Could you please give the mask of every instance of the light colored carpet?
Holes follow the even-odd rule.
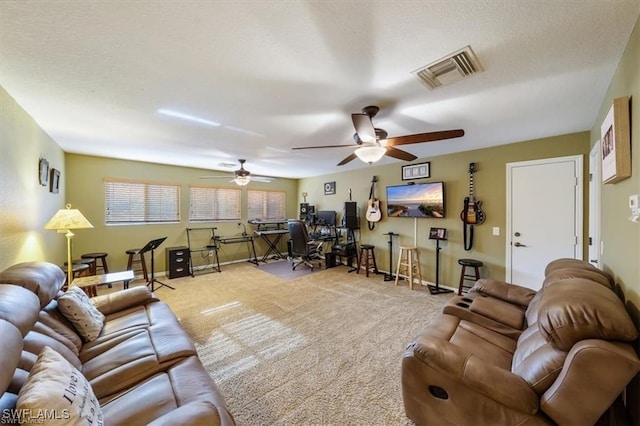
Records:
[[[177,290],[162,288],[156,291],[157,296],[168,303],[194,341],[204,365],[218,385],[238,425],[298,425],[302,424],[343,425],[396,425],[411,424],[404,414],[401,394],[400,375],[401,356],[406,346],[433,317],[439,313],[451,294],[430,295],[426,287],[410,291],[406,282],[398,286],[383,280],[382,275],[365,276],[347,272],[346,266],[317,271],[294,279],[281,279],[247,263],[224,266],[223,272],[166,281]]]

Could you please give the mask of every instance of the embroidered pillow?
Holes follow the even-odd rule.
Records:
[[[104,422],[102,410],[89,382],[81,373],[59,354],[49,347],[45,346],[38,357],[18,395],[17,410],[21,413],[27,413],[34,417],[31,421],[46,420],[47,425],[74,426],[103,426]]]
[[[95,340],[99,336],[104,324],[104,316],[93,304],[83,290],[76,286],[71,286],[64,294],[58,297],[58,308],[62,313],[73,325],[77,331],[83,338],[87,342]]]

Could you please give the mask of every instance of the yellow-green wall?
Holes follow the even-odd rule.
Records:
[[[49,187],[41,186],[39,182],[39,158],[46,158],[50,167],[60,170],[63,177],[65,176],[65,164],[63,151],[14,100],[4,89],[0,86],[0,268],[2,269],[19,262],[37,260],[46,260],[62,264],[66,256],[66,239],[54,231],[46,231],[42,228],[48,221],[65,204],[65,189],[62,181],[58,194],[49,192]]]
[[[213,174],[210,170],[198,169],[73,154],[66,154],[67,172],[66,180],[67,188],[67,200],[82,212],[93,225],[94,229],[78,230],[74,239],[74,257],[87,252],[107,252],[109,267],[115,270],[125,270],[127,260],[126,249],[140,248],[149,240],[167,236],[166,240],[156,253],[156,272],[166,271],[165,258],[165,249],[169,247],[187,245],[186,228],[217,227],[216,235],[225,236],[236,235],[244,231],[237,221],[225,222],[189,223],[189,185],[208,185],[224,187],[239,188],[233,183],[229,183],[226,179],[204,180],[199,177]],[[180,222],[173,224],[131,225],[105,226],[105,209],[104,182],[105,178],[115,178],[181,184]],[[282,190],[286,192],[288,218],[296,216],[297,180],[289,179],[278,179],[270,184],[254,182],[242,189],[242,220],[248,231],[252,229],[246,222],[247,189]],[[246,244],[223,245],[220,262],[249,258]],[[266,250],[265,243],[256,239],[256,251],[260,254]]]
[[[586,168],[589,149],[589,132],[578,133],[435,157],[419,159],[411,164],[430,161],[431,177],[417,182],[445,181],[446,215],[445,219],[432,219],[390,218],[383,214],[383,218],[371,232],[364,217],[373,175],[378,178],[377,195],[383,202],[383,212],[385,212],[385,186],[407,184],[401,178],[401,163],[338,173],[328,176],[301,179],[299,193],[308,192],[307,202],[319,210],[336,210],[341,218],[344,202],[349,200],[349,189],[359,207],[361,219],[360,230],[356,235],[361,242],[375,245],[375,252],[378,265],[385,270],[389,269],[388,237],[384,233],[393,232],[400,235],[393,240],[394,247],[393,268],[397,267],[398,246],[414,243],[414,232],[417,225],[417,240],[423,279],[435,283],[435,242],[428,240],[428,232],[430,227],[443,227],[448,229],[448,242],[441,244],[440,261],[440,284],[457,288],[460,272],[457,259],[470,257],[483,261],[482,275],[501,280],[505,278],[506,170],[506,163],[579,154],[583,156]],[[469,177],[468,170],[470,162],[476,162],[478,170],[474,175],[474,184],[476,198],[481,201],[487,218],[484,224],[475,227],[475,236],[473,250],[468,252],[463,249],[463,228],[459,215],[463,207],[463,198],[469,194]],[[324,182],[336,181],[336,195],[324,195]],[[500,227],[500,236],[492,236],[492,227]]]
[[[604,251],[601,261],[603,267],[614,275],[618,284],[622,287],[627,298],[636,308],[640,307],[640,224],[631,222],[627,219],[630,215],[628,204],[628,196],[640,193],[640,21],[639,19],[631,36],[621,61],[601,106],[598,116],[591,131],[592,146],[600,137],[600,126],[612,104],[613,99],[625,96],[630,97],[632,176],[615,184],[603,185],[601,195],[601,228]]]

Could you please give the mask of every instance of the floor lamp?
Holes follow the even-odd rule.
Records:
[[[78,209],[72,209],[71,204],[67,204],[64,209],[60,209],[49,221],[45,226],[44,229],[49,230],[55,230],[59,233],[64,233],[67,239],[67,285],[71,285],[73,277],[73,270],[71,246],[71,240],[74,235],[71,229],[76,229],[93,228],[93,226],[82,214]]]

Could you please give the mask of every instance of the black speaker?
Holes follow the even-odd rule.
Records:
[[[344,226],[349,229],[359,229],[359,224],[357,212],[357,203],[351,201],[349,202],[345,202],[344,215]]]
[[[299,214],[299,219],[301,220],[305,220],[307,216],[309,207],[309,204],[307,203],[300,203]]]

